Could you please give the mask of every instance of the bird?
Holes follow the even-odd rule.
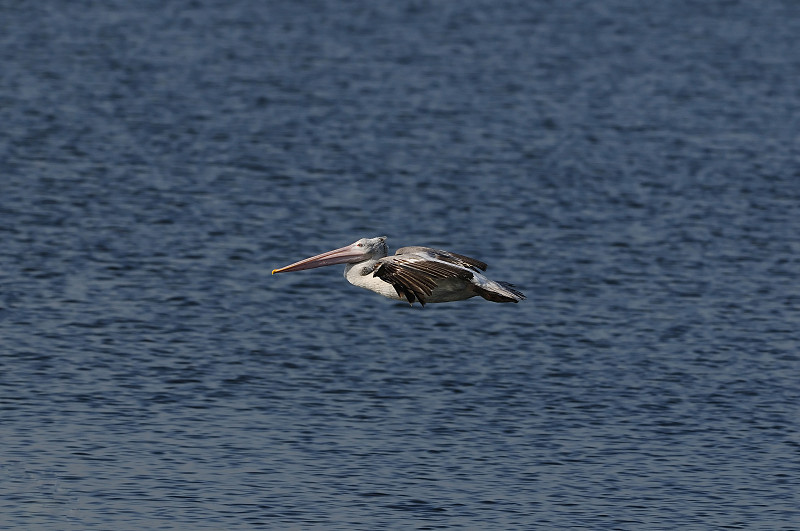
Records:
[[[426,303],[440,303],[458,301],[478,296],[495,303],[518,302],[525,299],[525,295],[509,283],[491,280],[482,273],[487,269],[487,264],[479,260],[452,252],[419,246],[402,247],[393,255],[389,255],[385,236],[370,238],[362,238],[349,245],[307,258],[283,267],[272,270],[272,274],[297,271],[338,264],[345,264],[344,277],[353,285],[370,290],[390,299],[406,301],[412,306],[417,300],[423,308]]]

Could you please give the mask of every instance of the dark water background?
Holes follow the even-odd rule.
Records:
[[[793,1],[325,1],[4,2],[0,3],[0,522],[5,529],[431,529],[797,529],[800,525],[800,52],[800,5]],[[413,309],[347,285],[339,267],[270,277],[270,269],[366,236],[386,235],[392,248],[415,244],[441,247],[487,260],[492,278],[514,282],[529,296],[522,304],[498,305],[479,300]]]

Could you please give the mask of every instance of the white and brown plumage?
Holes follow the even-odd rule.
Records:
[[[412,304],[418,300],[423,307],[426,303],[450,302],[478,296],[493,302],[518,302],[526,297],[509,283],[493,281],[482,274],[488,266],[484,262],[452,252],[417,246],[398,249],[395,255],[389,256],[385,237],[371,238],[363,238],[347,246],[314,256],[272,271],[272,274],[295,271],[343,263],[347,264],[343,275],[351,284],[371,290],[391,299],[407,301]]]

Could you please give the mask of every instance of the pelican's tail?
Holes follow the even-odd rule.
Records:
[[[511,302],[516,303],[526,298],[524,294],[518,290],[510,283],[494,281],[487,279],[485,282],[481,282],[480,285],[473,284],[475,292],[483,298],[492,302],[502,303]]]

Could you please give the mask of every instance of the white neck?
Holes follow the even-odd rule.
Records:
[[[344,271],[344,277],[353,285],[370,290],[390,299],[401,300],[396,291],[392,285],[376,277],[372,274],[373,268],[379,259],[370,259],[370,260],[353,264],[347,264]]]

